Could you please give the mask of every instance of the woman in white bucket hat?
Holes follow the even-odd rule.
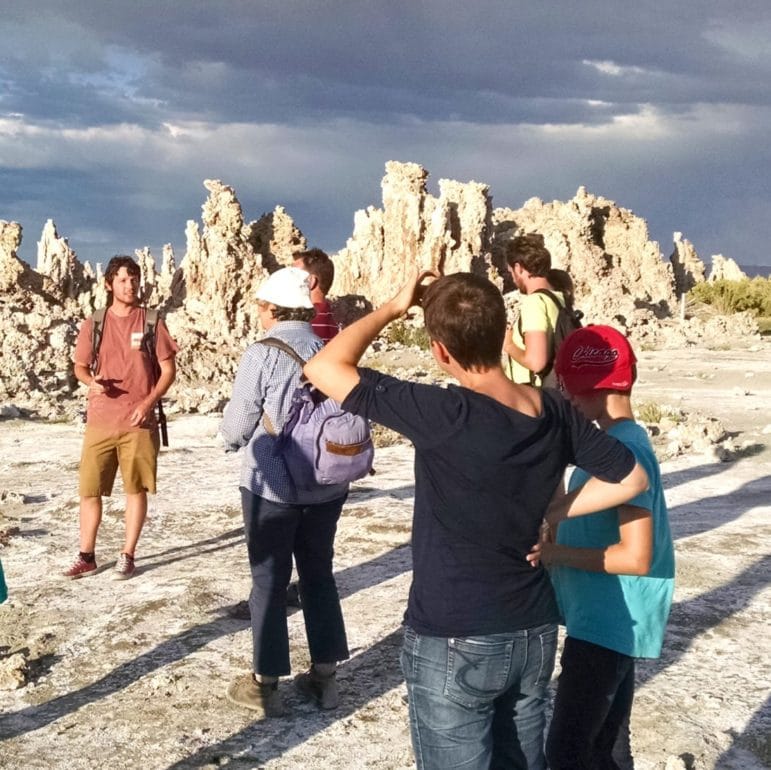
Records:
[[[254,343],[244,353],[220,430],[228,452],[244,448],[240,484],[245,530],[252,581],[249,603],[253,640],[253,672],[237,678],[227,689],[228,700],[269,717],[283,715],[284,707],[278,685],[279,677],[291,674],[286,609],[286,593],[291,577],[293,555],[296,563],[311,661],[311,668],[294,679],[301,693],[314,697],[323,709],[337,707],[338,695],[335,673],[337,662],[349,658],[345,628],[333,570],[333,548],[337,523],[348,492],[348,485],[329,485],[305,492],[295,490],[281,458],[274,453],[276,436],[285,422],[295,388],[300,384],[301,368],[289,353],[266,344]],[[288,345],[305,361],[314,355],[324,344],[313,332],[309,323],[315,312],[310,293],[310,274],[294,266],[276,270],[260,287],[257,293],[260,322],[267,335]]]

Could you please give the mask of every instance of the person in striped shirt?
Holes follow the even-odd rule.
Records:
[[[311,275],[311,297],[316,313],[315,317],[310,321],[313,331],[325,344],[339,332],[339,326],[333,316],[330,304],[327,299],[327,295],[331,288],[334,278],[334,264],[325,252],[317,247],[294,254],[294,266],[306,271]]]

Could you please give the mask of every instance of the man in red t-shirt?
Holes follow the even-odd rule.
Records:
[[[304,270],[311,275],[311,300],[317,313],[310,323],[315,334],[322,339],[325,344],[338,333],[339,327],[333,316],[330,305],[326,298],[334,279],[334,264],[327,254],[320,249],[315,248],[294,254],[294,266]]]
[[[110,260],[104,278],[111,300],[103,318],[101,339],[95,359],[93,340],[93,318],[86,319],[81,325],[74,354],[74,372],[77,379],[88,387],[87,423],[84,437],[79,475],[80,513],[80,553],[64,577],[79,578],[96,573],[95,543],[102,516],[102,495],[109,495],[119,466],[126,494],[125,545],[115,567],[115,577],[122,579],[131,577],[134,571],[134,552],[147,512],[147,492],[155,493],[157,456],[159,449],[158,427],[154,407],[174,381],[176,373],[175,356],[178,348],[162,321],[155,323],[155,352],[160,370],[156,379],[152,358],[146,347],[146,309],[139,304],[140,267],[130,256],[116,256]]]

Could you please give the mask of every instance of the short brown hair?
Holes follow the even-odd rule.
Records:
[[[506,262],[512,269],[517,262],[533,276],[546,277],[551,267],[551,256],[544,244],[543,235],[535,233],[532,233],[516,237],[506,244]]]
[[[318,248],[314,248],[293,254],[293,259],[297,261],[301,261],[304,269],[309,273],[317,278],[320,290],[326,295],[331,288],[334,278],[335,271],[333,262],[325,252]]]
[[[104,274],[104,279],[107,285],[111,287],[114,278],[121,268],[125,267],[128,274],[137,278],[141,278],[141,271],[139,266],[135,260],[131,257],[126,255],[116,255],[110,259]]]
[[[485,278],[469,273],[458,273],[442,277],[429,285],[423,297],[422,306],[424,310],[426,330],[431,338],[442,343],[453,357],[466,370],[493,368],[500,365],[502,348],[506,329],[506,312],[502,295],[495,285]]]

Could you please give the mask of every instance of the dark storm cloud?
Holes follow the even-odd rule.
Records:
[[[45,218],[52,216],[81,256],[89,259],[147,244],[156,249],[169,239],[181,248],[185,219],[199,217],[204,177],[220,178],[235,187],[248,219],[283,204],[313,242],[334,250],[349,236],[354,210],[379,202],[379,181],[387,159],[418,161],[437,177],[489,182],[496,205],[518,206],[530,196],[566,199],[582,184],[647,218],[665,253],[673,230],[683,230],[704,257],[718,251],[751,263],[771,238],[771,217],[758,217],[750,228],[747,212],[768,211],[768,142],[771,12],[768,1],[685,0],[675,3],[604,0],[436,2],[416,0],[311,2],[164,0],[42,2],[33,0],[4,9],[0,68],[0,217],[25,223],[27,256]]]
[[[640,103],[652,102],[671,110],[692,102],[768,103],[767,64],[717,44],[722,23],[751,24],[768,5],[691,0],[666,7],[659,2],[635,3],[392,2],[286,3],[224,2],[141,2],[124,3],[21,3],[12,21],[22,29],[33,16],[51,30],[61,27],[85,45],[85,59],[76,48],[62,56],[70,73],[95,74],[101,69],[95,41],[133,54],[143,71],[131,85],[133,102],[116,86],[112,91],[116,112],[106,109],[104,91],[64,80],[69,73],[44,72],[35,82],[35,51],[25,61],[31,87],[9,103],[13,110],[29,113],[31,101],[69,118],[72,104],[82,101],[86,114],[118,122],[133,108],[139,121],[195,114],[218,120],[303,120],[340,113],[394,119],[407,115],[440,120],[459,118],[487,122],[517,122],[530,115],[532,106],[551,101],[546,120],[564,122],[596,121],[602,116],[575,107],[580,100],[597,100],[616,105],[616,112],[636,112]],[[618,74],[603,72],[590,63],[613,62]],[[101,67],[114,67],[102,53]]]

